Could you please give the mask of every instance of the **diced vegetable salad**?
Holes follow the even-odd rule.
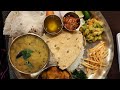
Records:
[[[94,42],[98,40],[101,40],[102,38],[102,34],[104,30],[103,26],[103,22],[98,20],[94,18],[91,18],[90,20],[89,18],[83,26],[81,26],[80,30],[85,37],[88,42]]]

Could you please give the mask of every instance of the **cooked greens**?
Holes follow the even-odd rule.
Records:
[[[33,51],[29,49],[25,49],[21,51],[20,51],[16,57],[16,60],[21,57],[23,57],[23,58],[25,61],[25,65],[26,65],[31,68],[33,68],[33,65],[27,60],[31,55],[31,54]]]
[[[33,66],[29,61],[25,61],[25,65],[26,65],[31,68],[33,68]]]
[[[72,74],[73,79],[87,79],[87,76],[86,75],[82,70],[78,71],[75,69]]]
[[[31,54],[33,51],[29,49],[25,49],[21,51],[20,51],[16,57],[16,59],[20,58],[22,56],[24,59],[25,60],[31,56]]]

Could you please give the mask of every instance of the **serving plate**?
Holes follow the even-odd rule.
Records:
[[[105,27],[103,42],[104,40],[107,44],[108,51],[108,55],[106,60],[108,64],[108,66],[103,69],[101,73],[95,74],[89,76],[88,79],[105,79],[109,71],[110,70],[114,55],[114,47],[113,38],[110,27],[109,26],[107,22],[104,17],[100,11],[90,11],[94,16],[94,17],[99,19],[104,22],[104,29]],[[9,62],[9,67],[12,72],[11,74],[13,74],[14,73],[16,77],[12,76],[14,77],[12,78],[16,78],[17,77],[19,79],[28,79],[32,77],[28,76],[22,74],[18,72],[13,68],[11,66]],[[85,58],[86,57],[86,53],[87,49],[88,49],[96,45],[97,44],[99,43],[97,42],[95,43],[90,43],[92,44],[87,43],[85,48],[84,57]],[[7,44],[7,48],[9,48],[11,43],[13,39],[14,38],[8,37],[6,36],[7,41],[8,39]],[[54,59],[53,58],[52,56],[50,60]]]

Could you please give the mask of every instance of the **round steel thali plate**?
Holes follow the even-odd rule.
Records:
[[[110,28],[107,22],[104,17],[100,11],[90,11],[94,16],[94,17],[99,19],[104,22],[104,30],[105,28],[104,32],[104,36],[103,41],[105,41],[107,44],[108,51],[108,55],[106,60],[108,64],[108,66],[104,68],[101,72],[101,73],[93,75],[91,75],[87,78],[90,79],[105,79],[111,67],[114,55],[114,46],[112,33]],[[90,44],[87,43],[87,45],[85,49],[87,50],[88,49],[96,45],[98,42]],[[18,73],[16,74],[17,78],[21,78],[22,77],[18,74],[20,73]],[[9,44],[11,43],[12,39],[10,38],[9,40],[8,47],[9,49]],[[86,50],[85,53],[83,54],[86,54]]]

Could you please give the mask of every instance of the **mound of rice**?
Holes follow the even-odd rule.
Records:
[[[11,11],[6,19],[3,32],[3,35],[9,35],[13,37],[23,34],[26,34],[32,32],[30,33],[35,33],[40,35],[40,37],[43,33],[43,23],[46,16],[45,12],[43,11]]]

